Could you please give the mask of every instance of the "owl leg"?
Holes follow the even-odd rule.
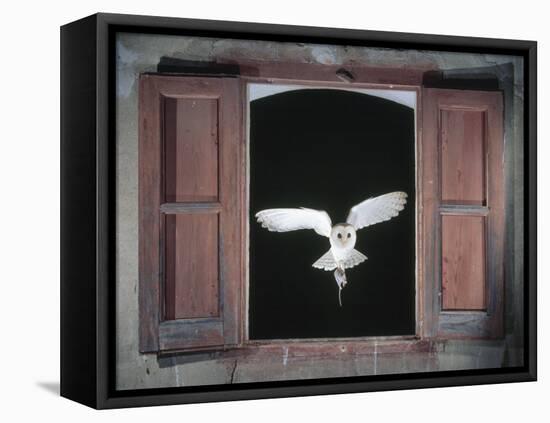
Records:
[[[346,286],[347,282],[345,271],[342,267],[337,267],[337,268],[334,273],[335,278],[338,286],[339,288],[338,296],[339,300],[339,305],[342,306],[341,293],[342,289]]]

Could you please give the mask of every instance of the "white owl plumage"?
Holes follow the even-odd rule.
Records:
[[[351,208],[345,223],[341,223],[333,225],[329,215],[326,211],[306,208],[280,208],[263,210],[257,213],[256,217],[259,223],[270,231],[279,232],[285,232],[304,229],[312,229],[318,234],[329,238],[331,249],[314,263],[313,267],[328,271],[336,270],[335,277],[340,290],[346,285],[345,269],[352,268],[368,258],[354,248],[356,241],[356,231],[365,227],[388,220],[398,215],[405,205],[407,196],[405,192],[397,191],[365,200]]]

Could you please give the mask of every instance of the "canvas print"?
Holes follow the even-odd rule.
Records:
[[[523,119],[524,64],[520,56],[382,48],[344,45],[119,32],[116,36],[116,390],[124,390],[323,380],[513,368],[524,364]]]

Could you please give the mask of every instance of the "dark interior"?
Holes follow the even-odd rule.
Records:
[[[328,89],[307,89],[286,92],[254,100],[250,105],[250,249],[249,280],[249,335],[251,339],[277,339],[406,335],[415,333],[415,187],[414,110],[391,101],[360,93]],[[367,198],[398,190],[409,194],[407,205],[397,218],[359,230],[355,248],[367,256],[368,260],[347,271],[348,285],[342,292],[342,308],[338,303],[338,289],[333,273],[313,268],[312,264],[330,248],[329,240],[308,229],[284,233],[269,232],[257,223],[254,214],[263,209],[285,207],[306,207],[328,211],[333,223],[344,222],[351,207]]]

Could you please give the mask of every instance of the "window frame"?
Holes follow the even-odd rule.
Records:
[[[245,104],[245,110],[243,111],[244,131],[246,138],[246,169],[245,220],[246,233],[243,237],[245,248],[245,259],[248,264],[249,241],[249,228],[251,223],[249,219],[250,181],[249,156],[250,144],[250,116],[248,94],[248,85],[253,84],[312,86],[316,88],[349,89],[371,89],[409,91],[416,93],[415,120],[415,189],[418,194],[421,173],[419,173],[419,146],[421,133],[422,103],[422,86],[406,84],[398,79],[391,83],[383,82],[382,75],[375,74],[376,76],[367,75],[369,68],[362,66],[362,71],[359,75],[374,81],[356,82],[335,81],[333,77],[335,72],[320,73],[317,65],[299,65],[306,67],[312,66],[310,71],[299,72],[302,77],[289,79],[285,74],[286,69],[281,65],[273,77],[271,73],[264,77],[242,76],[243,92],[241,96]],[[370,350],[373,344],[395,348],[398,341],[404,343],[398,349],[408,350],[417,341],[421,339],[421,322],[424,311],[420,309],[421,304],[419,292],[423,292],[424,285],[419,275],[421,252],[419,238],[420,231],[419,222],[419,194],[415,199],[415,333],[408,335],[378,336],[347,337],[266,339],[254,340],[249,338],[249,270],[247,265],[244,271],[244,306],[245,314],[243,324],[243,346],[254,347],[268,351],[273,343],[278,348],[302,348],[311,352],[320,351],[323,355],[337,344],[341,352],[366,348]],[[420,342],[419,346],[423,349],[427,346]],[[352,73],[357,76],[357,69]],[[337,72],[344,68],[338,67]],[[289,65],[289,72],[293,72]],[[406,76],[411,77],[407,72]]]

